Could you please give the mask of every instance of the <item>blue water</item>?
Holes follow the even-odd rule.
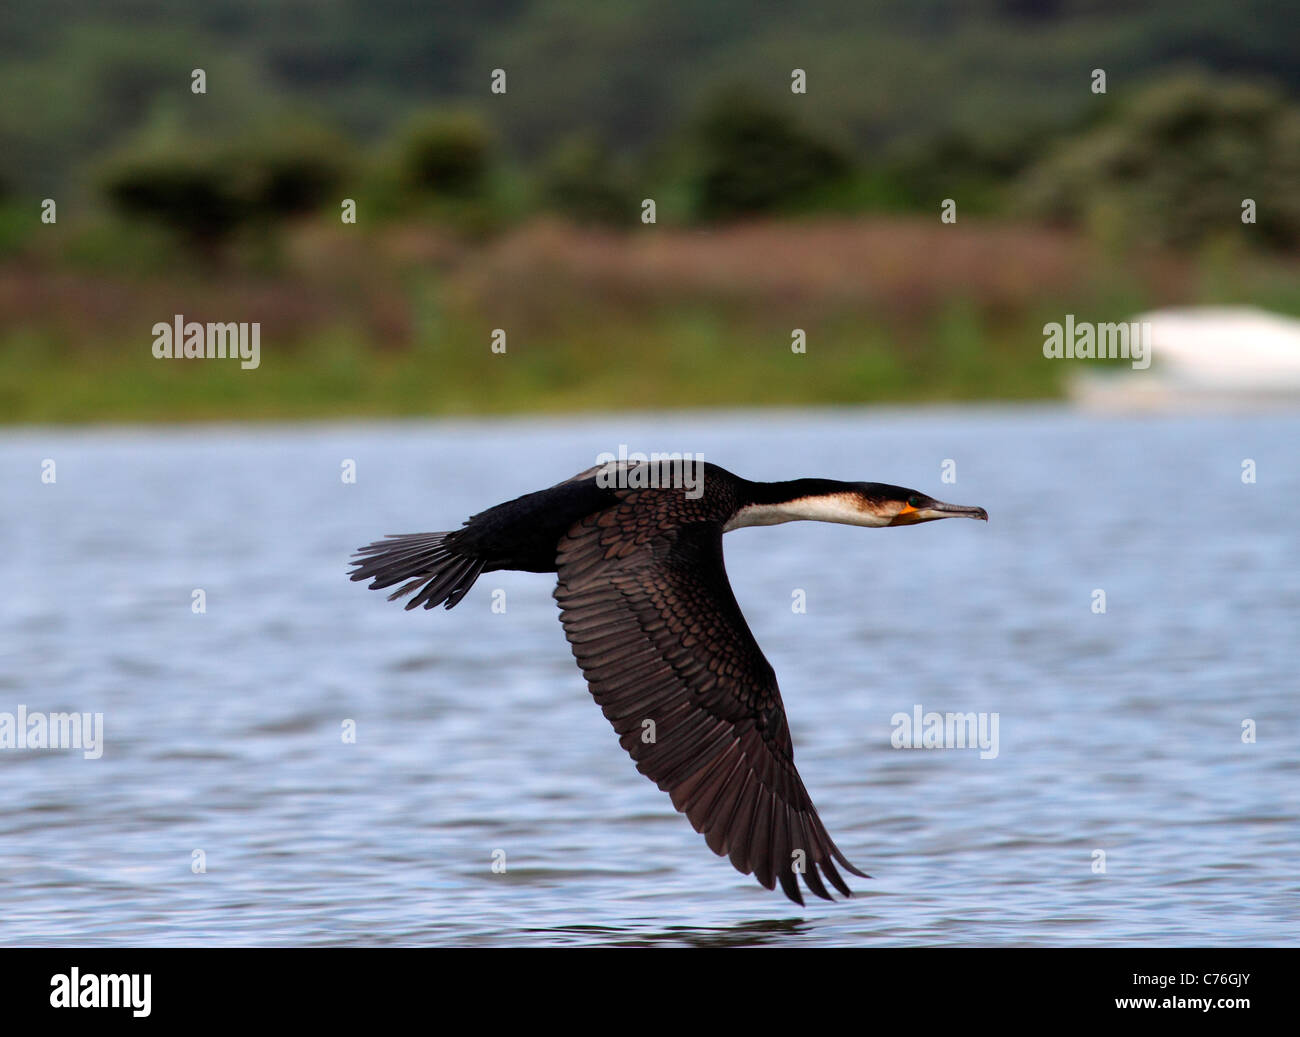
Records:
[[[104,753],[0,749],[0,944],[1295,944],[1300,931],[1299,416],[1111,420],[1045,409],[646,416],[579,420],[0,431],[5,592],[0,598],[0,710],[103,712]],[[827,477],[895,482],[990,511],[991,520],[882,530],[804,523],[729,533],[727,561],[739,601],[781,681],[802,775],[833,837],[872,880],[855,880],[856,899],[798,908],[718,859],[624,755],[572,662],[544,574],[488,574],[456,611],[408,612],[344,578],[351,549],[387,533],[452,528],[473,511],[567,477],[617,447],[694,451],[749,478]],[[891,717],[914,708],[999,714],[999,752],[892,749]],[[1241,482],[1245,458],[1256,461],[1258,482]],[[956,483],[940,482],[943,461],[955,461]],[[340,479],[344,459],[356,461],[356,483]],[[56,482],[41,482],[43,460],[55,461]],[[791,610],[795,590],[806,592],[807,613]]]

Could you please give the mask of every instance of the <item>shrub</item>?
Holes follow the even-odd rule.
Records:
[[[1115,116],[1060,148],[1029,171],[1018,193],[1029,212],[1060,222],[1112,228],[1129,238],[1140,237],[1159,245],[1190,246],[1239,227],[1242,199],[1254,198],[1258,206],[1258,236],[1273,246],[1290,247],[1300,242],[1300,129],[1300,111],[1275,90],[1189,75],[1157,83],[1116,112]]]
[[[399,162],[406,184],[415,190],[436,195],[467,198],[480,196],[486,191],[493,149],[492,135],[482,121],[469,113],[430,114],[418,118],[407,131],[401,144]]]
[[[607,151],[596,139],[589,136],[578,136],[564,141],[547,157],[539,174],[539,191],[543,205],[581,224],[631,225],[637,221],[637,198],[626,177],[611,159]]]
[[[696,215],[704,219],[729,219],[749,214],[794,208],[849,175],[851,164],[845,153],[807,132],[783,112],[746,93],[729,92],[717,98],[695,123],[694,134],[698,165],[694,181]]]

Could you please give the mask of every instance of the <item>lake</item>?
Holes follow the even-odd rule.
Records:
[[[1123,419],[1031,407],[739,413],[375,424],[2,430],[6,593],[0,599],[0,711],[103,713],[103,751],[0,748],[0,944],[313,945],[341,944],[892,945],[1296,944],[1300,923],[1300,518],[1300,414]],[[820,476],[895,483],[989,511],[990,520],[878,530],[806,522],[728,533],[727,567],[740,604],[781,682],[801,774],[834,840],[872,880],[854,879],[855,899],[797,907],[715,857],[663,794],[637,773],[587,691],[558,624],[550,575],[487,573],[457,609],[408,612],[345,577],[351,551],[385,534],[454,528],[472,512],[566,478],[625,443],[632,450],[691,451],[751,479]],[[916,710],[998,715],[998,750],[894,748],[895,715]]]

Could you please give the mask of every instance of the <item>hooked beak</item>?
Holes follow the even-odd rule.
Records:
[[[947,518],[960,517],[988,521],[987,511],[980,507],[956,505],[932,500],[920,509],[907,505],[890,521],[889,526],[907,525]]]

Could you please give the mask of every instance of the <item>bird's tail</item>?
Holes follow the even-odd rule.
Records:
[[[465,595],[482,572],[486,563],[481,559],[459,553],[455,548],[453,534],[442,532],[394,535],[359,549],[350,564],[356,568],[349,575],[354,582],[371,578],[370,589],[386,588],[402,581],[407,581],[388,597],[391,601],[416,591],[404,607],[409,610],[423,604],[426,610],[444,602],[447,609],[454,607]]]

